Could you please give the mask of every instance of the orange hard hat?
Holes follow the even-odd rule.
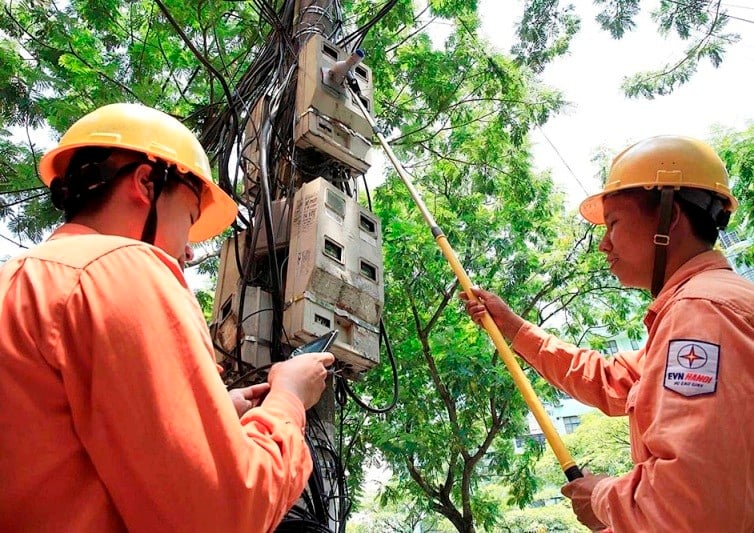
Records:
[[[110,147],[116,149],[125,149],[145,154],[148,159],[161,161],[176,168],[179,173],[190,173],[202,181],[203,187],[200,203],[200,216],[190,229],[189,238],[192,242],[199,242],[217,235],[229,226],[235,218],[238,210],[236,202],[213,181],[208,158],[198,139],[186,126],[168,114],[140,104],[116,103],[101,107],[81,118],[66,131],[56,147],[46,153],[40,161],[40,174],[43,181],[48,187],[54,178],[64,176],[71,158],[77,149],[87,147]]]

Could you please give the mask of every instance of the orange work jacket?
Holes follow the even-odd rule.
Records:
[[[612,416],[628,414],[634,467],[628,474],[599,481],[592,495],[592,506],[599,519],[617,532],[754,532],[754,349],[754,285],[732,271],[721,252],[709,251],[692,258],[673,274],[646,313],[647,341],[643,349],[606,358],[596,352],[564,343],[531,324],[524,325],[514,340],[513,348],[548,380],[575,398]]]
[[[305,415],[302,403],[288,391],[272,390],[262,404],[239,419],[215,366],[210,336],[200,309],[176,261],[157,248],[134,240],[98,234],[83,225],[66,224],[43,244],[0,267],[0,531],[30,531],[230,531],[270,532],[301,494],[313,466],[303,434]]]

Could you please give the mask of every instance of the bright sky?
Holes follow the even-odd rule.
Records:
[[[619,41],[614,40],[593,21],[597,10],[590,0],[571,0],[582,19],[581,30],[572,42],[570,53],[547,67],[542,76],[544,82],[563,91],[566,99],[573,104],[565,113],[551,119],[533,138],[533,152],[537,169],[551,168],[554,179],[566,188],[569,205],[574,206],[586,195],[579,183],[590,193],[598,192],[600,185],[595,176],[598,169],[590,160],[598,147],[606,146],[614,153],[642,138],[660,134],[679,134],[708,139],[715,125],[741,130],[754,119],[751,72],[754,68],[754,4],[749,0],[724,0],[723,5],[731,15],[744,20],[731,20],[727,31],[740,34],[742,40],[730,46],[721,66],[717,70],[706,61],[691,80],[670,95],[651,100],[625,98],[620,88],[623,77],[643,70],[656,69],[679,59],[685,46],[677,37],[664,40],[658,34],[649,13],[659,2],[642,2],[644,9],[637,21],[637,29]],[[513,30],[522,10],[521,1],[480,0],[480,13],[485,37],[506,53],[510,48]]]

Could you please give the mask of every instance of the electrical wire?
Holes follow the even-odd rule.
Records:
[[[1,238],[11,243],[20,248],[25,249],[29,249],[27,248],[29,247],[24,245],[19,242],[17,242],[10,238],[2,234],[0,234],[0,238]]]
[[[553,150],[579,186],[586,195],[590,194],[589,193],[586,188],[569,165],[558,149],[546,134],[541,126],[536,126],[540,133],[544,138]]]
[[[397,403],[399,396],[398,371],[395,359],[385,326],[384,321],[380,318],[380,336],[384,341],[387,354],[390,362],[392,375],[392,400],[384,407],[380,408],[376,408],[369,405],[360,398],[356,394],[345,379],[340,377],[336,379],[337,385],[341,390],[336,390],[336,399],[340,405],[344,405],[345,401],[345,394],[347,394],[358,406],[367,411],[374,414],[383,414],[392,410]]]
[[[45,190],[46,191],[33,195],[28,196],[18,200],[12,202],[0,204],[0,209],[3,209],[17,205],[28,201],[34,199],[49,195],[49,191]]]
[[[350,44],[350,51],[358,49],[362,44],[369,30],[388,14],[391,9],[398,3],[398,0],[388,0],[369,20],[353,32],[338,42],[339,45],[345,47]]]

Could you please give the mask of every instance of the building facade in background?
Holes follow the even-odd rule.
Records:
[[[751,248],[754,243],[751,239],[746,239],[738,229],[725,230],[720,232],[719,243],[720,247],[737,273],[749,280],[754,282],[754,266],[750,266],[739,264],[743,252]]]

